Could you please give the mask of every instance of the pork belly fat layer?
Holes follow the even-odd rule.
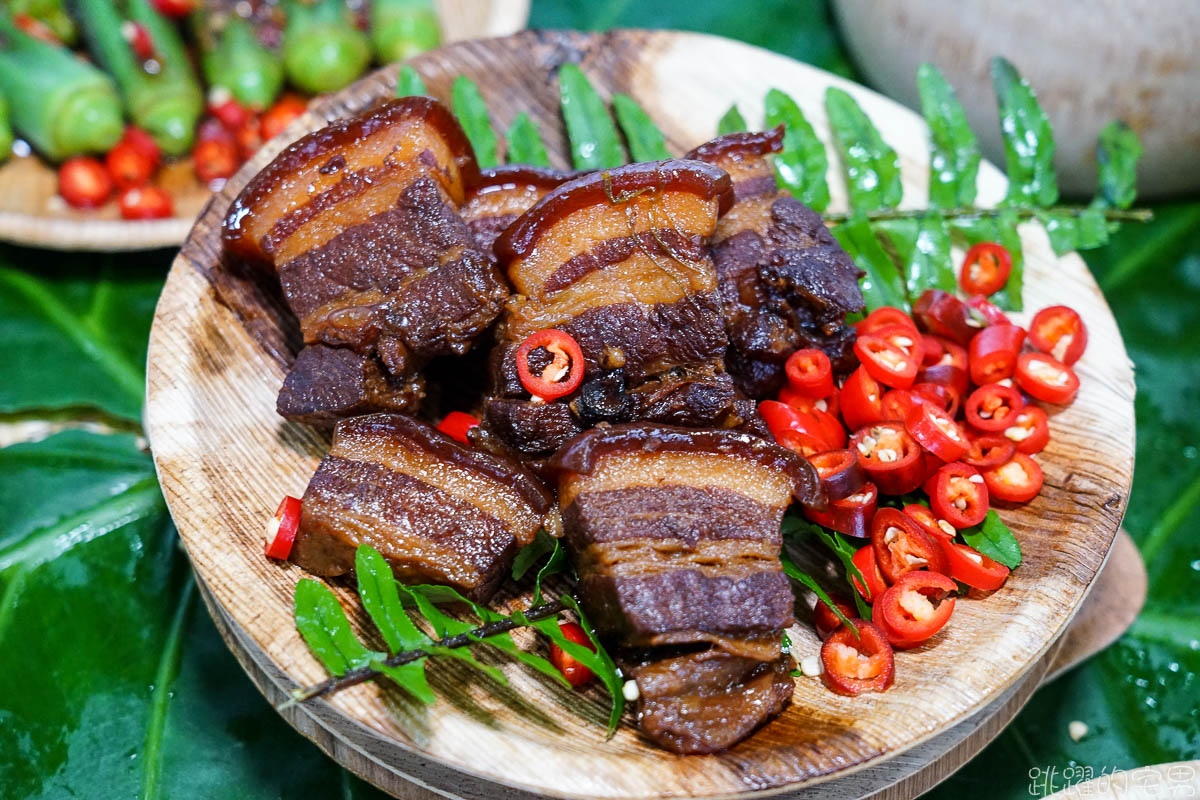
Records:
[[[485,598],[499,585],[519,548],[532,540],[552,502],[541,483],[517,464],[470,448],[407,416],[378,414],[341,421],[335,431],[333,446],[304,493],[301,522],[291,560],[316,575],[339,575],[353,568],[354,551],[360,543],[371,544],[388,559],[400,578],[412,582],[429,581],[454,586],[474,598]]]
[[[374,357],[323,345],[310,345],[301,351],[286,378],[277,399],[277,412],[289,420],[321,426],[333,425],[339,418],[379,412],[413,412],[424,396],[423,381],[418,377],[392,378]]]
[[[493,244],[503,231],[551,190],[574,177],[574,173],[523,165],[510,165],[482,170],[477,184],[472,187],[461,209],[462,215],[482,251],[489,257],[493,257]]]
[[[715,753],[727,749],[748,736],[765,722],[779,713],[791,698],[795,686],[789,672],[796,666],[788,655],[766,662],[739,657],[713,648],[706,651],[633,666],[630,671],[639,688],[637,714],[640,727],[646,736],[664,748],[683,754]]]
[[[246,260],[261,264],[281,265],[274,252],[301,220],[332,211],[345,203],[351,209],[358,203],[357,195],[374,185],[395,183],[390,171],[422,161],[428,174],[440,182],[457,204],[463,200],[466,185],[475,181],[478,171],[470,144],[454,116],[436,100],[424,97],[409,97],[389,102],[357,116],[337,121],[296,141],[282,152],[248,184],[231,205],[223,225],[224,247]]]

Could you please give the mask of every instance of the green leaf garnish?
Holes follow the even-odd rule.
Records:
[[[410,65],[406,64],[401,69],[397,77],[396,96],[401,97],[429,94],[427,88],[419,73]]]
[[[878,130],[851,95],[842,89],[832,87],[827,90],[825,103],[831,130],[840,156],[847,183],[851,208],[861,211],[895,207],[900,201],[903,193],[898,155],[883,139]]]
[[[544,528],[539,528],[533,540],[519,551],[513,561],[511,575],[514,582],[522,579],[529,569],[545,555],[555,550],[559,543],[546,532]]]
[[[656,161],[670,158],[671,154],[666,148],[664,136],[641,106],[630,96],[619,93],[612,97],[612,106],[619,124],[625,136],[631,158],[636,162]]]
[[[923,114],[930,129],[930,157],[929,202],[932,207],[949,208],[972,206],[976,196],[976,180],[981,157],[977,139],[969,124],[964,110],[953,89],[933,64],[923,63],[918,67],[917,80]]]
[[[1136,196],[1136,170],[1137,164],[1144,151],[1136,134],[1123,122],[1114,119],[1101,131],[1096,149],[1099,189],[1095,204],[1120,208],[1130,208]]]
[[[866,276],[861,279],[860,286],[868,312],[885,305],[907,310],[909,306],[903,280],[894,263],[877,239],[874,230],[865,217],[860,215],[832,229],[832,233]]]
[[[578,170],[592,170],[616,167],[626,163],[624,153],[616,129],[604,103],[578,65],[567,63],[560,68],[559,75],[561,107],[570,147],[574,168]]]
[[[937,211],[930,211],[925,217],[912,220],[887,220],[877,223],[876,227],[887,236],[903,267],[906,288],[909,297],[917,297],[926,289],[935,288],[950,292],[956,291],[957,283],[951,260],[950,236],[944,220]]]
[[[356,637],[344,612],[336,597],[323,582],[306,578],[299,581],[295,589],[294,608],[296,626],[313,653],[328,671],[336,675],[342,675],[352,669],[367,665],[372,658],[382,654],[368,650]]]
[[[826,605],[854,634],[856,639],[861,638],[858,631],[849,618],[845,616],[838,606],[820,586],[811,575],[802,570],[785,554],[781,554],[780,558],[784,572],[790,578],[800,583],[817,595],[818,599]]]
[[[991,559],[1013,569],[1020,565],[1023,558],[1019,543],[1008,527],[994,510],[989,510],[984,520],[980,525],[959,531],[966,544]]]
[[[507,152],[507,161],[511,164],[527,164],[548,167],[550,163],[543,139],[536,124],[525,111],[520,111],[506,132]]]
[[[459,75],[454,82],[452,90],[452,108],[468,137],[474,150],[479,167],[484,168],[492,167],[498,164],[496,136],[492,128],[490,116],[485,102],[477,86],[464,75]]]
[[[722,115],[716,127],[718,136],[725,135],[731,133],[744,131],[748,129],[748,126],[735,103]]]
[[[823,211],[828,205],[830,198],[826,177],[828,158],[823,144],[795,101],[779,89],[770,89],[764,99],[765,127],[769,129],[784,124],[785,130],[782,150],[774,160],[778,184],[790,191],[796,198],[816,211]]]
[[[1058,190],[1053,164],[1055,149],[1054,135],[1048,119],[1038,103],[1034,92],[1011,63],[999,56],[991,61],[991,74],[999,109],[1000,127],[1004,144],[1009,185],[1004,204],[1012,206],[1032,205],[1039,206],[1050,206],[1058,200]]]

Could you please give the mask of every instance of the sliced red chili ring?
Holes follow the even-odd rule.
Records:
[[[952,579],[938,572],[910,572],[901,577],[880,599],[873,608],[873,617],[892,647],[912,648],[927,640],[943,628],[953,613],[957,586]]]
[[[884,692],[892,685],[894,678],[894,653],[884,634],[873,624],[864,620],[852,620],[858,636],[844,625],[826,638],[821,649],[822,677],[827,687],[839,695],[854,696],[869,692]]]
[[[590,669],[568,653],[557,643],[551,642],[549,655],[551,663],[562,673],[564,677],[572,686],[577,688],[587,683],[594,677],[594,673]],[[559,622],[559,629],[567,640],[595,651],[595,646],[581,626],[573,622]]]
[[[813,623],[819,638],[824,639],[844,624],[834,611],[819,598],[813,610]],[[837,596],[831,596],[831,600],[844,617],[852,620],[857,617],[857,611],[847,602]]]
[[[913,307],[913,316],[924,331],[950,339],[962,346],[966,346],[974,335],[986,324],[982,317],[976,317],[972,310],[954,295],[938,289],[927,289],[918,299]]]
[[[894,324],[883,326],[873,331],[869,335],[880,337],[909,356],[914,357],[918,362],[918,366],[922,363],[925,355],[923,338],[911,321],[907,324]]]
[[[1037,399],[1051,404],[1068,404],[1074,400],[1079,388],[1079,380],[1073,369],[1048,355],[1030,352],[1022,354],[1018,359],[1015,375],[1016,383],[1027,393]]]
[[[970,387],[969,375],[966,369],[958,367],[952,364],[935,364],[923,368],[918,374],[918,382],[943,385],[951,389],[961,397],[965,396]]]
[[[481,423],[479,419],[467,413],[458,411],[451,411],[438,425],[436,429],[465,444],[469,444],[468,431]]]
[[[928,450],[923,450],[923,466],[922,485],[924,485],[946,462],[939,458]]]
[[[936,363],[940,365],[949,365],[957,367],[966,372],[969,366],[969,353],[966,347],[944,337],[931,337],[942,346],[943,354]]]
[[[978,333],[971,341],[969,349],[969,371],[971,379],[977,386],[996,382],[1012,376],[1025,338],[1025,332],[1023,328],[1013,325],[991,325]]]
[[[852,557],[852,562],[859,571],[865,581],[865,586],[857,577],[853,577],[853,585],[863,599],[870,604],[886,591],[887,585],[878,567],[873,545],[869,544],[858,549]]]
[[[871,376],[878,382],[891,387],[907,389],[914,383],[920,364],[918,358],[908,354],[882,337],[875,334],[867,334],[858,336],[854,346],[855,354]]]
[[[942,359],[946,352],[940,337],[925,334],[922,338],[922,365],[926,366],[938,363]]]
[[[851,438],[850,443],[868,477],[886,495],[899,495],[913,490],[921,485],[924,470],[921,447],[900,422],[886,421],[860,428]]]
[[[974,295],[967,298],[965,302],[967,306],[980,314],[984,318],[988,325],[1005,325],[1012,324],[1008,316],[997,306],[981,295]]]
[[[766,400],[759,403],[758,410],[775,439],[782,445],[807,455],[836,447],[826,439],[826,434],[821,421],[812,413],[800,411],[791,406],[777,401]]]
[[[830,502],[825,510],[806,506],[802,508],[806,518],[825,527],[856,538],[866,538],[870,536],[870,524],[876,513],[878,498],[878,490],[874,483],[867,482],[855,493],[844,498]]]
[[[821,349],[807,348],[793,352],[785,362],[785,372],[790,388],[797,393],[816,399],[827,397],[835,391],[830,358]]]
[[[914,385],[912,392],[914,399],[931,402],[943,410],[951,417],[956,417],[961,400],[961,394],[953,385],[923,381]]]
[[[869,313],[866,317],[855,324],[856,334],[861,335],[872,333],[879,329],[893,325],[904,325],[916,331],[917,327],[912,318],[903,310],[888,306],[882,306]]]
[[[973,246],[967,251],[960,274],[960,284],[964,292],[969,295],[991,295],[1003,288],[1008,280],[1012,267],[1012,259],[1008,250],[1000,244],[993,242],[982,242]]]
[[[949,577],[970,587],[984,591],[992,591],[1001,587],[1006,580],[1010,572],[1008,567],[989,558],[971,547],[946,539],[941,544],[945,553],[949,569]]]
[[[1013,442],[1000,433],[987,433],[970,437],[971,446],[967,454],[960,458],[963,462],[981,471],[1001,465],[1010,459],[1015,449]]]
[[[864,366],[859,366],[847,379],[839,392],[839,402],[842,417],[850,431],[882,420],[882,398],[883,392],[879,384],[867,371]]]
[[[893,584],[904,574],[916,570],[945,571],[945,557],[934,538],[928,534],[914,521],[897,508],[884,507],[878,510],[871,524],[871,538],[879,568],[886,580]]]
[[[884,394],[881,403],[882,421],[896,421],[903,422],[917,400],[911,391],[903,389],[893,389]]]
[[[989,507],[989,492],[983,476],[974,468],[960,462],[948,463],[939,470],[932,479],[932,489],[929,493],[932,511],[958,530],[982,523]]]
[[[821,429],[823,438],[827,441],[830,447],[835,449],[845,447],[847,443],[847,432],[841,421],[832,414],[814,407],[809,414],[816,419]]]
[[[839,500],[849,496],[862,489],[867,480],[867,476],[860,463],[855,452],[849,449],[836,449],[813,454],[807,458],[815,469],[826,496],[831,500]]]
[[[920,445],[945,462],[955,461],[968,451],[969,444],[965,433],[955,420],[945,411],[929,403],[919,403],[914,405],[905,421],[905,428]]]
[[[1016,417],[1017,412],[1024,408],[1024,400],[1015,388],[998,383],[993,383],[982,386],[974,391],[967,399],[964,409],[966,419],[969,425],[980,431],[996,433],[1004,431]]]
[[[1068,306],[1053,306],[1042,309],[1035,315],[1029,327],[1029,341],[1037,349],[1050,355],[1065,365],[1073,365],[1083,354],[1086,349],[1088,338],[1087,329],[1078,313]]]
[[[787,404],[800,411],[807,412],[814,410],[824,411],[836,418],[839,416],[839,393],[836,389],[829,395],[823,398],[810,398],[797,393],[786,386],[779,391],[777,401]]]
[[[1004,437],[1012,443],[1016,451],[1029,455],[1041,452],[1049,442],[1049,434],[1048,419],[1045,411],[1036,406],[1026,406],[1017,413],[1010,426],[1004,430]]]
[[[548,401],[567,395],[576,389],[582,381],[585,366],[582,352],[578,344],[569,334],[557,329],[545,329],[532,334],[521,343],[516,354],[517,367],[520,380],[525,389],[536,398]],[[530,364],[531,355],[538,349],[544,349],[552,359],[536,371]]]
[[[1039,465],[1028,455],[1015,451],[1013,455],[1005,464],[985,470],[981,473],[991,497],[1007,502],[1022,503],[1031,499],[1039,493],[1044,481],[1044,475]]]
[[[957,535],[957,530],[944,519],[937,518],[929,507],[917,503],[904,506],[902,511],[911,518],[927,533],[937,539],[951,539]]]
[[[285,496],[281,502],[267,528],[267,543],[265,547],[265,556],[281,560],[286,560],[289,556],[293,546],[300,522],[302,507],[301,500],[291,496]]]

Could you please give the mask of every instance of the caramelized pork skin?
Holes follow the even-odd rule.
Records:
[[[719,752],[736,744],[782,710],[792,696],[794,683],[790,673],[795,664],[790,654],[765,661],[742,657],[712,647],[705,651],[627,665],[627,671],[638,684],[637,718],[643,734],[662,747],[683,754],[701,754]]]
[[[353,569],[356,546],[369,543],[383,554],[403,581],[449,584],[476,600],[487,599],[508,572],[516,552],[533,538],[554,501],[543,485],[520,465],[461,444],[420,421],[399,414],[376,414],[343,420],[336,426],[332,447],[309,484],[302,501],[302,517],[290,560],[316,576],[340,575]]]
[[[427,97],[406,97],[333,123],[298,140],[283,151],[248,184],[233,202],[223,224],[223,239],[226,249],[251,263],[279,266],[275,253],[285,236],[329,214],[382,183],[392,183],[396,175],[415,168],[436,178],[456,205],[464,200],[466,186],[477,181],[478,170],[470,143],[452,113],[438,101]]]
[[[528,404],[530,399],[517,377],[516,348],[528,335],[545,328],[559,328],[577,340],[584,357],[584,383],[579,392],[558,402],[567,404],[581,429],[599,421],[653,419],[697,426],[735,425],[742,421],[730,377],[725,373],[722,357],[727,345],[714,267],[705,246],[716,225],[717,215],[733,201],[727,177],[721,170],[693,161],[667,160],[587,174],[559,186],[526,212],[496,240],[495,251],[517,293],[509,302],[498,329],[501,341],[491,360],[492,392],[496,402]],[[565,440],[539,430],[531,440],[529,424],[524,431],[501,427],[490,412],[485,425],[514,452],[547,455]],[[560,415],[537,408],[519,417],[524,420],[558,420]]]
[[[476,183],[472,186],[460,211],[479,247],[488,257],[493,257],[493,245],[496,239],[522,214],[553,189],[576,176],[575,173],[528,165],[508,165],[481,170]]]
[[[863,310],[858,271],[815,212],[776,188],[773,170],[765,156],[782,148],[783,126],[769,132],[727,134],[698,147],[686,156],[726,169],[733,181],[735,204],[721,219],[712,241],[712,254],[717,269],[729,340],[726,365],[741,390],[750,397],[763,398],[776,392],[784,383],[783,364],[789,354],[798,348],[817,347],[828,353],[838,373],[853,368],[853,329],[845,324],[845,314]]]

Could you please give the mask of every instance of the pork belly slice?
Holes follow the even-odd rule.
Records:
[[[829,232],[818,214],[776,187],[772,167],[766,157],[782,148],[783,126],[771,132],[726,134],[695,149],[686,156],[722,167],[732,178],[735,202],[717,225],[710,249],[716,266],[729,339],[726,367],[744,393],[757,399],[773,395],[784,383],[783,362],[795,349],[813,347],[825,350],[839,373],[853,369],[854,329],[845,324],[845,315],[864,308],[858,281],[861,273]]]
[[[639,690],[636,711],[639,725],[646,736],[662,747],[681,754],[703,754],[723,751],[740,741],[782,710],[792,696],[794,683],[790,673],[795,665],[790,654],[765,661],[742,657],[715,648],[699,652],[626,665]]]
[[[812,466],[797,454],[750,434],[726,430],[695,430],[644,423],[595,428],[572,439],[549,463],[557,478],[564,533],[578,569],[580,598],[597,630],[629,647],[706,642],[739,654],[778,655],[779,632],[793,622],[793,594],[779,562],[781,517],[793,497],[808,504],[821,500]]]
[[[492,359],[492,392],[498,403],[531,401],[518,378],[515,354],[520,342],[539,329],[559,328],[578,341],[584,358],[584,382],[577,394],[562,399],[582,428],[601,421],[618,422],[648,419],[700,427],[733,425],[741,422],[732,380],[724,371],[723,356],[727,344],[715,270],[705,245],[719,214],[733,199],[725,172],[697,162],[670,160],[629,166],[581,176],[550,192],[508,228],[495,244],[495,252],[517,294],[509,301],[499,327],[501,342]],[[566,439],[504,426],[490,412],[484,429],[524,456],[548,455]],[[550,414],[538,409],[523,417],[550,420]]]
[[[315,575],[332,576],[352,571],[357,545],[368,544],[383,553],[401,580],[412,583],[431,582],[453,586],[474,600],[486,600],[507,574],[516,552],[533,538],[554,501],[545,486],[518,464],[461,444],[417,419],[397,414],[377,414],[342,420],[335,429],[331,451],[322,461],[303,497],[301,521],[290,560]]]
[[[360,354],[346,348],[337,348],[318,344],[305,347],[299,354],[284,382],[277,400],[277,412],[288,419],[318,426],[332,426],[339,418],[379,412],[413,412],[424,396],[424,382],[418,375],[398,379],[391,376],[376,357]]]
[[[535,204],[550,191],[574,177],[575,173],[528,165],[509,165],[481,170],[478,180],[471,188],[460,211],[479,247],[485,254],[492,255],[494,242],[517,218]]]
[[[476,180],[478,170],[470,143],[452,113],[438,101],[427,97],[406,97],[333,123],[298,140],[283,151],[246,186],[232,204],[223,224],[222,238],[226,249],[251,263],[277,267],[299,253],[316,247],[343,229],[394,203],[395,195],[415,173],[435,178],[456,205],[463,202],[466,186]]]

